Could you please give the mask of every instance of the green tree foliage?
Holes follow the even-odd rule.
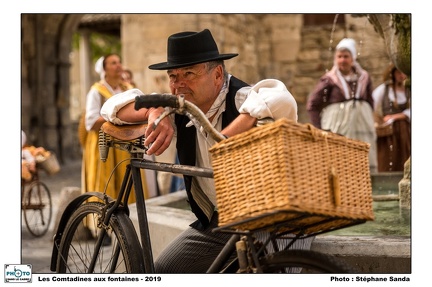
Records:
[[[121,56],[121,43],[120,38],[112,35],[97,33],[93,31],[90,35],[91,56],[92,62],[96,62],[100,57],[110,53],[115,53]],[[81,37],[79,33],[74,33],[72,43],[74,51],[79,49],[80,37]]]

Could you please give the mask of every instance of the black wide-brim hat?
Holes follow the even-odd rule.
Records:
[[[211,33],[208,29],[206,29],[200,32],[184,32],[173,34],[168,38],[167,49],[167,62],[158,63],[149,66],[149,69],[156,70],[164,70],[184,67],[210,61],[231,59],[239,54],[220,54],[216,43]]]

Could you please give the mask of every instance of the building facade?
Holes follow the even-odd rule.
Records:
[[[148,65],[166,60],[166,42],[169,35],[183,30],[197,31],[207,28],[211,30],[221,53],[239,53],[238,57],[226,61],[227,71],[252,84],[264,78],[276,78],[284,82],[297,101],[299,108],[299,122],[309,122],[305,107],[307,98],[322,74],[332,66],[334,48],[343,37],[352,37],[358,42],[358,61],[371,74],[374,86],[380,85],[382,71],[391,62],[384,41],[365,15],[339,14],[116,14],[103,17],[104,14],[89,15],[81,14],[22,14],[22,67],[21,112],[22,128],[27,134],[30,142],[56,152],[61,161],[81,157],[77,134],[77,125],[80,111],[84,108],[85,96],[90,86],[97,78],[94,72],[94,64],[89,56],[88,34],[94,31],[100,31],[111,25],[121,41],[123,65],[133,71],[136,84],[144,93],[159,92],[168,92],[168,79],[165,71],[153,71],[148,69]],[[72,38],[76,31],[82,36],[79,50],[72,49]]]

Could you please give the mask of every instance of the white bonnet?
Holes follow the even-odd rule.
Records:
[[[351,38],[343,38],[336,47],[336,50],[347,49],[351,54],[354,61],[355,61],[357,57],[356,44],[355,40],[354,40]]]
[[[104,57],[103,56],[101,57],[96,61],[95,65],[95,69],[96,73],[100,75],[101,80],[104,79],[105,73],[103,66]]]

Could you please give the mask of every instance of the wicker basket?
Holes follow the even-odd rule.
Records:
[[[385,137],[392,136],[393,134],[393,124],[385,124],[387,125],[382,125],[376,126],[376,133],[377,137]]]
[[[294,233],[314,233],[327,231],[374,219],[372,207],[372,192],[368,158],[369,144],[317,129],[308,124],[298,124],[284,118],[273,123],[258,127],[218,143],[210,149],[217,195],[216,196],[219,214],[219,226],[229,226],[235,229],[245,229],[252,230],[262,228],[268,229],[283,228]]]
[[[45,156],[41,155],[36,156],[36,161],[38,166],[44,170],[46,171],[46,173],[50,175],[58,173],[60,171],[60,167],[59,163],[55,154],[51,152],[48,152]]]

